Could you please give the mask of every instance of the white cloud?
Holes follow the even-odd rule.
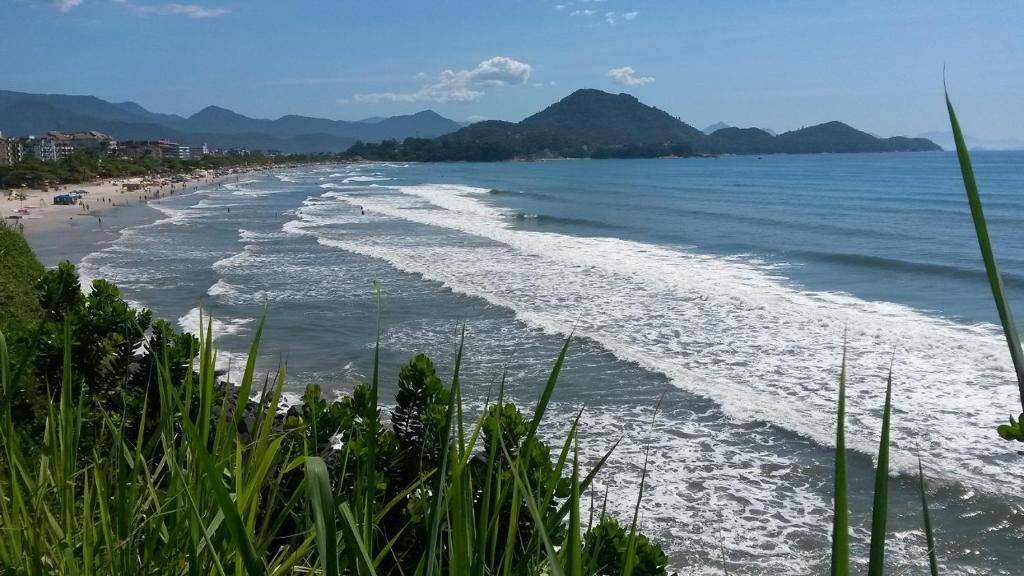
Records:
[[[132,11],[138,14],[148,15],[169,16],[183,16],[198,19],[219,17],[230,13],[231,9],[221,8],[210,8],[195,4],[168,3],[160,4],[136,4],[128,0],[114,0],[114,2],[124,5]]]
[[[441,72],[434,81],[427,83],[415,92],[403,93],[388,92],[363,94],[355,94],[352,100],[362,103],[395,102],[432,102],[445,103],[449,102],[466,103],[476,101],[484,95],[484,89],[490,87],[527,84],[533,68],[528,64],[505,56],[497,56],[481,62],[473,69],[463,70],[454,70],[448,69]]]
[[[52,3],[62,12],[67,12],[78,6],[82,3],[82,0],[52,0]]]
[[[589,17],[597,15],[602,15],[606,23],[610,26],[614,26],[621,21],[631,21],[637,18],[640,12],[636,11],[625,12],[607,11],[600,13],[597,9],[588,8],[580,8],[570,11],[569,16],[573,17],[578,16]],[[598,2],[604,0],[580,0],[584,2]],[[557,5],[564,7],[565,5]]]
[[[655,78],[651,76],[637,76],[635,70],[631,67],[627,66],[625,67],[612,69],[608,71],[607,76],[613,80],[616,84],[631,86],[639,86],[649,84],[655,82]]]
[[[208,8],[193,4],[182,4],[173,3],[153,6],[153,13],[160,15],[181,15],[193,18],[210,18],[224,15],[230,13],[230,9],[220,8]]]

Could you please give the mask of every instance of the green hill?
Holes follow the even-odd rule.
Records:
[[[661,110],[641,103],[636,97],[624,93],[616,95],[593,89],[582,89],[574,92],[560,101],[518,123],[520,130],[545,130],[561,135],[588,148],[640,146],[654,144],[695,144],[703,140],[704,136],[702,132]]]
[[[5,135],[19,136],[38,135],[51,130],[68,131],[97,130],[111,135],[119,140],[163,138],[194,145],[205,143],[216,148],[246,148],[262,150],[279,150],[291,153],[341,152],[358,140],[378,141],[390,138],[434,137],[457,130],[461,125],[428,109],[414,114],[384,118],[372,123],[288,115],[273,120],[247,117],[222,107],[210,106],[188,117],[152,112],[133,102],[112,103],[92,96],[28,93],[0,90],[0,125]]]
[[[44,269],[38,261],[24,238],[18,233],[0,224],[0,331],[9,334],[14,327],[24,326],[35,323],[42,313],[35,294],[35,283],[42,276]]]
[[[664,111],[645,104],[629,94],[613,94],[593,89],[581,89],[517,123],[496,120],[480,122],[431,140],[419,138],[370,144],[358,143],[347,152],[348,156],[377,160],[426,161],[495,161],[515,159],[572,158],[643,158],[705,154],[749,154],[918,151],[940,150],[938,146],[926,139],[896,138],[878,138],[839,122],[830,122],[777,135],[755,128],[722,128],[708,135]]]
[[[825,153],[892,152],[941,150],[941,148],[929,140],[922,138],[907,138],[903,137],[879,138],[840,122],[834,121],[781,134],[775,138],[778,153]]]

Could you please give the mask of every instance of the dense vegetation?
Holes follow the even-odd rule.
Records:
[[[465,415],[458,378],[460,359],[447,385],[426,356],[418,355],[400,370],[395,404],[386,420],[378,403],[378,376],[337,400],[326,399],[316,386],[307,387],[301,403],[285,411],[281,403],[286,368],[259,387],[254,370],[263,323],[258,327],[244,377],[236,386],[218,381],[210,329],[199,338],[177,333],[146,310],[131,309],[113,285],[98,279],[84,295],[72,265],[65,263],[36,277],[12,277],[20,294],[30,289],[37,299],[36,316],[6,327],[0,340],[0,573],[202,574],[238,571],[252,574],[291,573],[318,566],[325,574],[501,574],[563,573],[665,575],[667,559],[661,548],[639,533],[637,516],[624,525],[595,508],[581,515],[580,494],[589,489],[604,460],[588,471],[580,469],[575,423],[560,446],[550,447],[539,438],[541,423],[568,348],[566,342],[532,417],[505,401],[501,389],[476,419]]]
[[[774,136],[760,129],[725,128],[708,135],[657,108],[645,105],[631,95],[606,93],[598,90],[587,89],[576,91],[560,101],[518,123],[499,121],[480,122],[431,140],[412,138],[403,141],[389,140],[377,144],[357,143],[346,152],[346,156],[377,160],[404,161],[494,161],[515,159],[572,158],[645,158],[710,154],[744,154],[923,151],[940,149],[927,139],[893,138],[878,138],[839,122],[831,122]]]
[[[12,326],[31,325],[41,314],[41,310],[37,302],[33,288],[34,284],[43,275],[43,268],[36,259],[24,238],[0,222],[0,331],[9,331]]]
[[[21,187],[42,188],[50,185],[79,183],[99,178],[116,178],[187,173],[197,169],[212,170],[242,167],[268,167],[290,163],[303,163],[321,161],[328,156],[310,155],[269,156],[259,154],[219,156],[207,156],[197,159],[184,160],[173,158],[150,158],[134,159],[106,158],[81,151],[68,158],[45,162],[31,157],[13,165],[0,165],[0,189]]]

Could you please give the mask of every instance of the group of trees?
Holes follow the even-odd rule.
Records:
[[[99,178],[119,178],[165,174],[185,173],[198,169],[219,169],[237,167],[270,166],[287,163],[304,163],[322,161],[332,157],[328,155],[304,155],[270,156],[260,154],[238,155],[210,155],[195,159],[159,158],[150,157],[137,159],[114,158],[101,156],[90,152],[78,152],[67,158],[45,162],[31,156],[13,165],[0,165],[0,189],[24,187],[41,188],[61,184],[73,184]]]
[[[434,139],[408,138],[403,141],[387,140],[377,143],[356,142],[343,156],[350,159],[405,162],[436,162],[453,161],[488,162],[521,159],[588,158],[648,158],[693,156],[692,145],[681,143],[660,143],[605,145],[591,145],[571,140],[544,130],[527,130],[509,129],[500,122],[481,122],[451,136],[444,136]]]

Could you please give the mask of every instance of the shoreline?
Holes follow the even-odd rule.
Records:
[[[119,238],[123,229],[157,221],[161,213],[148,202],[183,193],[192,193],[204,186],[235,179],[248,174],[268,171],[265,167],[194,174],[184,179],[143,180],[142,178],[101,180],[83,184],[68,184],[52,190],[26,189],[13,191],[24,194],[24,200],[0,195],[0,220],[21,232],[44,266],[51,267],[66,260],[76,265],[88,255],[102,249]],[[52,205],[52,197],[78,190],[85,191],[79,203],[74,205]],[[139,189],[128,191],[122,187],[124,183],[139,184]]]

